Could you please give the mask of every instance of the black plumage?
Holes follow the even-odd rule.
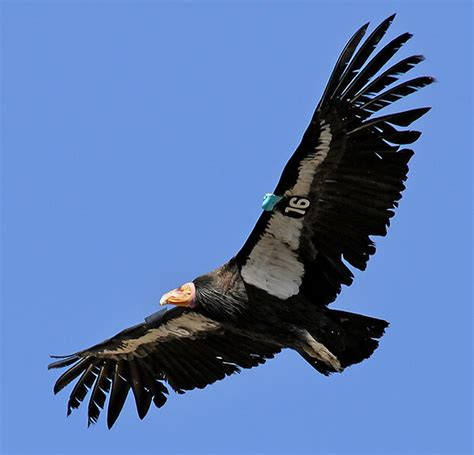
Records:
[[[339,57],[326,88],[300,144],[286,165],[272,197],[272,206],[267,206],[241,250],[226,264],[164,295],[161,302],[176,304],[175,308],[152,314],[142,323],[124,330],[110,339],[52,363],[49,368],[69,368],[56,380],[54,394],[75,381],[68,403],[68,414],[82,403],[89,391],[88,424],[96,422],[109,394],[106,422],[110,428],[117,419],[130,392],[134,398],[139,418],[143,419],[153,403],[158,409],[167,402],[168,385],[177,393],[204,387],[231,374],[260,365],[285,348],[294,349],[315,369],[325,375],[342,370],[371,356],[389,323],[383,320],[327,308],[340,292],[343,285],[351,285],[353,278],[352,266],[363,271],[376,248],[371,236],[384,236],[401,197],[413,150],[400,147],[418,140],[421,132],[405,129],[430,109],[418,108],[382,115],[377,113],[400,99],[432,83],[434,78],[425,76],[398,83],[399,78],[424,60],[420,55],[410,56],[384,69],[395,54],[411,37],[408,32],[396,37],[372,56],[394,18],[394,14],[384,21],[363,41],[369,24],[365,24],[351,38]]]

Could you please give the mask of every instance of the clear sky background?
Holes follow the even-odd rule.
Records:
[[[3,150],[2,453],[271,454],[434,454],[470,454],[472,425],[471,198],[472,143],[472,9],[469,2],[225,2],[38,1],[2,2]],[[353,286],[344,290],[334,307],[387,319],[392,324],[373,358],[330,378],[322,377],[290,351],[256,369],[247,371],[205,389],[171,397],[164,409],[152,408],[144,422],[138,420],[131,396],[113,430],[107,431],[103,414],[95,427],[87,429],[85,408],[66,419],[66,392],[54,397],[51,388],[59,372],[46,370],[49,354],[67,354],[99,342],[156,311],[161,294],[227,261],[240,248],[257,219],[263,194],[273,190],[282,169],[299,141],[341,49],[355,30],[369,19],[374,25],[393,12],[399,12],[389,36],[411,30],[415,35],[400,55],[423,53],[428,59],[411,75],[435,75],[440,82],[398,104],[400,108],[433,105],[433,110],[415,125],[425,133],[416,144],[407,189],[387,238],[377,239],[378,251],[365,273],[357,273]]]

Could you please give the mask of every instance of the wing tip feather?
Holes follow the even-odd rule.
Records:
[[[47,367],[48,370],[62,368],[71,364],[80,359],[79,358],[76,354],[70,354],[72,355],[62,356],[56,356],[50,355],[50,358],[57,359],[62,359],[49,363]]]

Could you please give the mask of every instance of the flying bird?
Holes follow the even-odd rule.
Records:
[[[422,55],[413,55],[391,64],[390,60],[413,35],[404,33],[390,41],[372,56],[393,20],[394,14],[385,20],[363,41],[369,24],[365,24],[352,36],[340,55],[319,103],[298,147],[287,163],[275,190],[264,197],[262,213],[241,250],[225,264],[163,295],[159,303],[173,305],[146,318],[142,323],[126,329],[106,341],[68,356],[60,357],[49,368],[69,368],[55,381],[54,394],[75,380],[67,406],[68,415],[82,403],[89,391],[88,424],[95,423],[108,398],[107,425],[112,428],[131,389],[139,418],[144,419],[152,403],[159,408],[166,404],[169,387],[179,394],[197,388],[202,388],[241,370],[260,365],[286,348],[293,349],[318,372],[328,375],[369,358],[377,347],[389,322],[371,317],[328,308],[340,293],[342,285],[349,286],[353,280],[352,267],[363,271],[376,249],[371,236],[384,236],[400,199],[413,151],[405,146],[416,141],[422,133],[405,128],[428,111],[427,107],[380,115],[379,110],[435,81],[432,77],[418,77],[402,82],[396,81],[423,60]]]

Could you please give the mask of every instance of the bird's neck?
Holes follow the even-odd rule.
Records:
[[[195,285],[196,293],[196,310],[213,318],[219,320],[231,320],[240,317],[247,307],[248,301],[244,285],[238,273],[231,273],[226,269],[221,268],[209,274],[199,277],[193,281]]]

